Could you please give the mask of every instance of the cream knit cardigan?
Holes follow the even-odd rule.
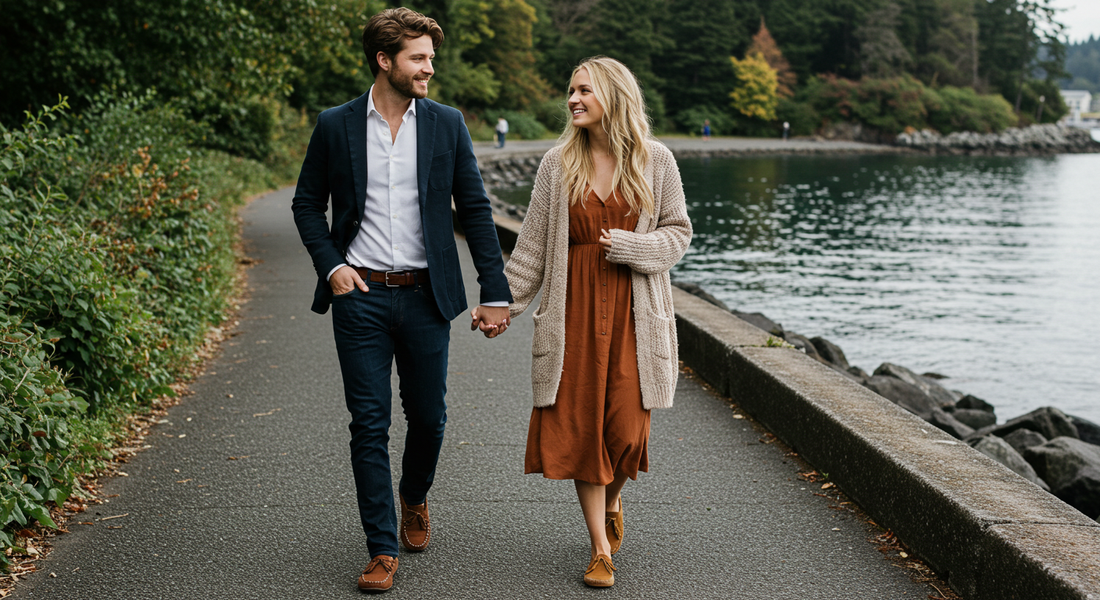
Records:
[[[659,142],[649,141],[650,159],[643,174],[654,193],[656,219],[642,211],[635,231],[611,230],[612,247],[606,256],[610,262],[628,265],[632,270],[632,291],[643,408],[671,408],[678,374],[677,339],[669,271],[685,254],[692,235],[681,179],[672,153]],[[504,270],[515,302],[510,305],[510,315],[514,318],[526,310],[545,282],[546,288],[538,308],[533,315],[532,376],[534,407],[546,407],[554,404],[561,377],[565,351],[565,313],[568,272],[569,224],[569,199],[562,183],[561,147],[554,147],[543,157],[536,178],[529,207],[514,250]]]

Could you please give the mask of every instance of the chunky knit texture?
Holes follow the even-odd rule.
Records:
[[[610,262],[628,265],[632,270],[632,291],[643,408],[671,408],[678,372],[677,339],[669,271],[686,253],[692,234],[681,179],[672,153],[659,142],[650,141],[650,162],[643,173],[655,195],[655,216],[641,213],[635,231],[611,230],[612,247],[607,256]],[[565,307],[566,303],[569,235],[569,197],[562,184],[561,147],[554,147],[543,157],[537,174],[529,208],[521,229],[517,243],[505,270],[514,301],[509,307],[512,319],[526,310],[541,288],[545,287],[539,307],[533,315],[534,329],[532,371],[533,397],[535,408],[554,405],[564,363],[565,343]]]

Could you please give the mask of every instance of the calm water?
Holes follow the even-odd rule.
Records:
[[[823,335],[842,347],[851,363],[870,371],[885,361],[950,376],[945,385],[992,401],[1002,420],[1048,404],[1100,423],[1100,183],[1100,155],[1069,155],[1050,158],[927,157],[769,157],[680,161],[680,166],[696,235],[688,254],[672,273],[675,278],[698,283],[732,307],[749,312],[762,312],[788,329],[808,336]],[[529,187],[502,194],[506,200],[525,200]]]

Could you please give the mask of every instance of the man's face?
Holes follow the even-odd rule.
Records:
[[[402,50],[398,52],[396,56],[389,60],[390,67],[388,73],[388,79],[391,86],[400,93],[410,98],[425,98],[427,94],[427,84],[434,71],[432,64],[435,54],[431,37],[426,35],[413,39],[407,39]]]

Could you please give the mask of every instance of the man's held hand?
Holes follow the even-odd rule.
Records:
[[[480,329],[487,338],[493,338],[506,331],[509,323],[509,308],[505,306],[503,307],[492,307],[480,305],[471,310],[472,323],[471,321],[471,331]]]

